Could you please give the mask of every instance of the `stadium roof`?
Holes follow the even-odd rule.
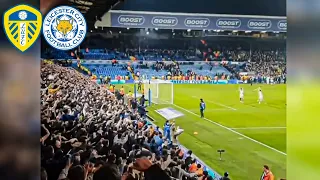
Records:
[[[114,27],[131,28],[166,29],[182,29],[190,31],[193,30],[203,30],[244,31],[273,32],[277,33],[282,32],[286,32],[287,26],[287,20],[285,16],[263,16],[241,15],[217,14],[188,13],[159,12],[133,11],[111,10],[104,15],[101,19],[94,24],[95,28],[102,27]]]
[[[122,1],[116,0],[68,0],[68,2],[67,4],[76,8],[80,10],[82,14],[84,14],[87,21],[88,27],[93,26],[96,20],[101,18],[105,13]]]
[[[221,17],[235,17],[239,18],[240,17],[257,18],[263,18],[278,19],[282,19],[282,18],[286,19],[286,16],[276,16],[258,15],[252,15],[226,14],[222,14],[204,13],[192,13],[166,12],[158,12],[142,11],[118,10],[111,10],[108,12],[120,13],[137,14],[145,14],[162,15],[164,14],[169,15],[178,15],[195,16],[202,16]]]
[[[159,1],[151,0],[65,0],[63,4],[66,4],[74,7],[80,10],[84,14],[87,21],[88,27],[93,27],[97,19],[101,21],[101,17],[107,12],[112,9],[121,10],[127,10],[157,12],[170,12],[175,13],[179,12],[222,15],[221,14],[253,15],[266,16],[282,16],[286,14],[285,5],[285,0],[270,0],[266,2],[262,1],[252,0],[243,0],[239,3],[241,1],[235,0],[219,0],[215,1],[209,0],[198,0],[196,3],[192,0],[163,0]],[[172,6],[172,3],[177,4]],[[276,6],[278,8],[273,8]]]
[[[223,0],[163,0],[126,0],[125,2],[120,4],[112,9],[117,10],[145,11],[160,12],[173,12],[194,13],[217,14],[227,14],[250,15],[277,16],[286,16],[286,0]]]

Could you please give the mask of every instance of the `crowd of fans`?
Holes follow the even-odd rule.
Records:
[[[158,127],[155,127],[148,123],[143,113],[136,108],[145,106],[140,102],[137,106],[137,100],[129,96],[125,98],[109,91],[103,87],[93,82],[89,78],[74,69],[51,63],[41,63],[41,135],[40,141],[41,147],[41,180],[142,180],[165,180],[169,179],[188,180],[198,179],[203,180],[214,179],[191,157],[192,152],[183,152],[177,144],[177,128],[173,123],[166,123],[170,128],[172,139],[168,140],[168,134],[162,134]]]
[[[209,62],[208,64],[213,61],[221,61],[244,62],[246,65],[243,67],[239,67],[239,65],[233,64],[222,64],[226,69],[232,73],[231,78],[241,79],[240,72],[253,72],[257,76],[262,76],[272,78],[279,78],[283,79],[286,74],[286,63],[285,52],[280,50],[261,50],[247,51],[240,49],[229,49],[215,50],[208,48],[205,53],[199,50],[200,49],[180,51],[166,50],[157,49],[149,50],[142,50],[145,51],[138,54],[147,55],[144,53],[155,53],[155,56],[160,56],[165,59],[162,61],[158,61],[150,67],[156,71],[163,70],[168,71],[170,76],[179,76],[186,73],[190,76],[194,75],[191,68],[189,72],[183,72],[180,70],[179,63],[165,63],[168,59],[164,54],[168,55],[169,54],[177,55],[180,52],[188,52],[182,56],[187,60],[192,60],[196,57],[201,60],[201,59]],[[175,61],[174,56],[171,56],[171,59],[169,58],[169,61],[178,62],[180,61]],[[137,51],[132,51],[133,55]],[[206,75],[205,73],[200,75]]]
[[[162,59],[165,60],[201,60],[200,58],[196,59],[195,55],[195,51],[191,49],[187,50],[177,49],[130,49],[126,48],[124,52],[124,56],[120,57],[123,58],[133,56],[138,57],[138,59],[149,61],[148,60]]]
[[[173,61],[170,63],[166,63],[159,61],[158,61],[152,65],[152,69],[153,69],[158,72],[158,71],[163,70],[168,71],[169,75],[172,76],[178,76],[182,74],[183,72],[180,70],[179,63],[178,63],[174,61]]]
[[[159,60],[168,61],[172,60],[179,61],[201,61],[205,60],[212,61],[221,61],[221,60],[242,62],[251,61],[285,61],[285,52],[281,50],[269,50],[263,51],[259,50],[249,51],[251,50],[233,49],[221,49],[207,48],[201,50],[197,48],[182,50],[184,49],[128,49],[128,48],[123,51],[116,50],[100,50],[107,54],[114,54],[114,57],[111,59],[126,60],[130,59],[130,57],[134,57],[138,60],[145,61],[155,61]],[[86,52],[90,54],[90,51]]]
[[[269,62],[262,61],[258,62],[251,62],[246,64],[245,70],[248,72],[255,72],[255,74],[260,75],[272,76],[272,77],[286,74],[286,64],[282,62]]]

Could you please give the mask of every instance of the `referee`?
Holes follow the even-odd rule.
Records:
[[[200,98],[200,110],[201,118],[204,118],[204,111],[206,107],[205,103],[202,98],[201,100]]]

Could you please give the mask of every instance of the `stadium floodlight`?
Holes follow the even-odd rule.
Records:
[[[151,103],[152,104],[173,104],[174,93],[173,84],[170,80],[146,80],[142,81],[143,84],[144,94],[147,100],[148,99]]]

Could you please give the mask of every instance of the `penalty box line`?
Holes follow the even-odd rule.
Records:
[[[270,146],[263,143],[247,136],[236,131],[231,128],[230,128],[218,123],[206,118],[201,118],[211,123],[221,127],[222,128],[230,131],[240,136],[242,136],[242,137],[254,142],[258,144],[274,151],[283,155],[287,156],[287,154]],[[185,111],[198,117],[201,117],[197,114],[196,114],[189,110],[174,104],[172,104],[172,105]]]
[[[209,108],[211,109],[206,109],[205,112],[210,112],[225,111],[232,111],[230,109],[222,108]],[[198,109],[189,109],[189,110],[194,112],[194,111],[198,112],[200,110]]]
[[[238,110],[234,108],[220,103],[215,102],[208,100],[204,100],[207,102],[218,105],[222,107],[230,109],[236,111],[234,110]],[[191,97],[193,98],[198,99],[201,97],[193,96]]]

